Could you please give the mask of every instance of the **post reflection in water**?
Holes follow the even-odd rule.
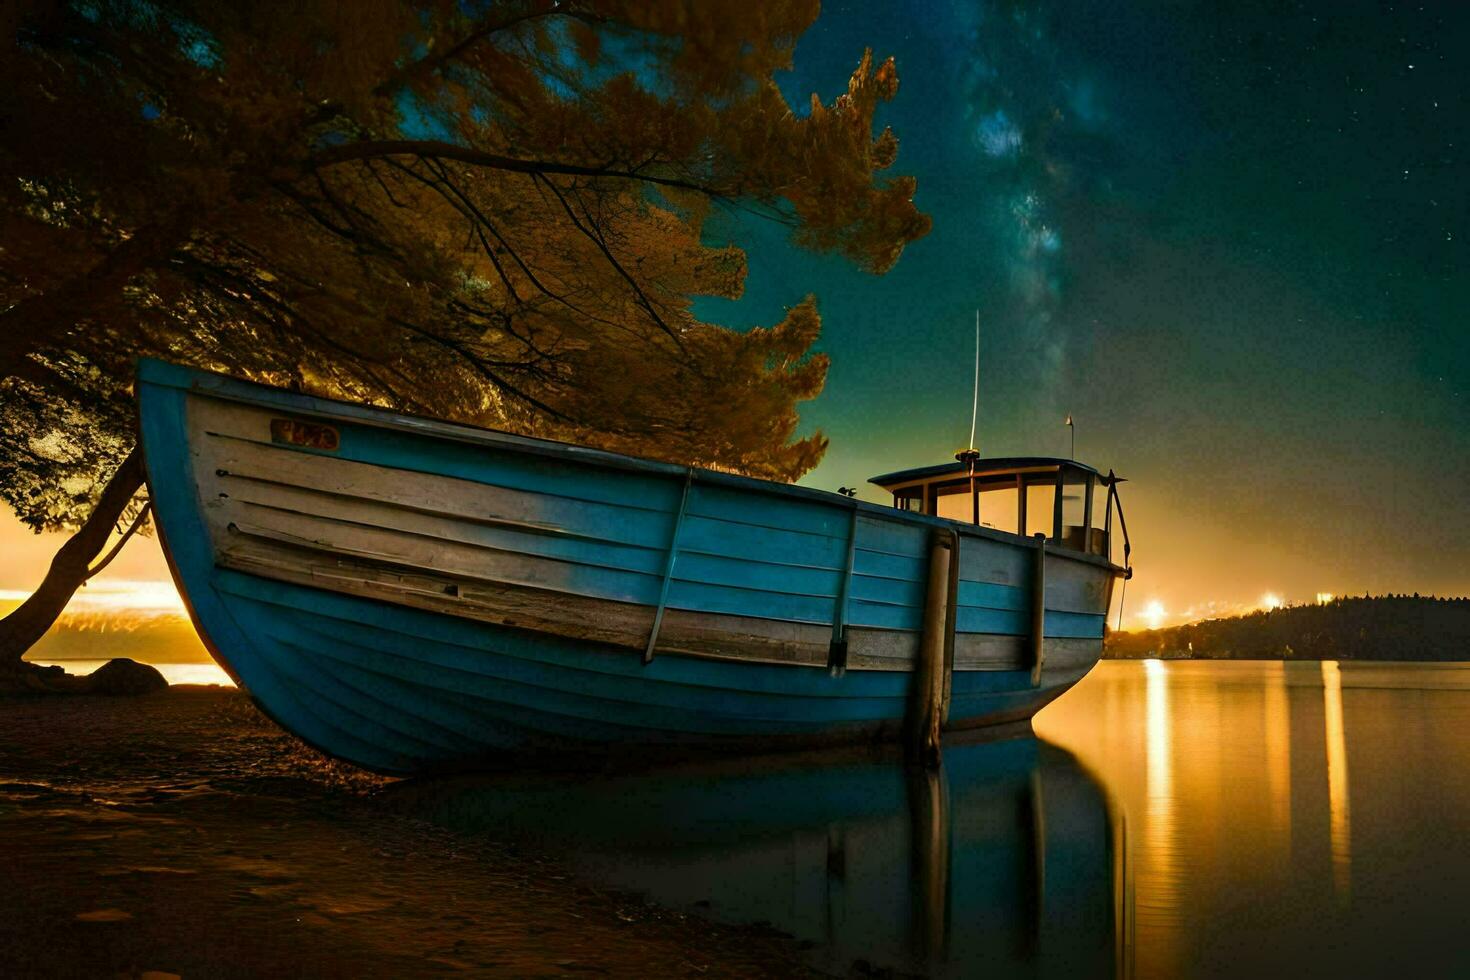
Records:
[[[482,777],[402,783],[390,795],[403,809],[455,830],[528,840],[564,857],[580,874],[676,908],[708,907],[710,915],[735,923],[765,922],[812,943],[816,964],[846,974],[855,961],[933,975],[1106,976],[1115,971],[1114,813],[1102,789],[1069,753],[1032,737],[995,743],[949,746],[938,772],[908,771],[891,754],[732,761],[628,775],[587,777]]]
[[[1340,667],[1336,661],[1323,661],[1321,665],[1329,798],[1330,836],[1334,888],[1339,900],[1345,904],[1351,900],[1351,831],[1346,744],[1342,700],[1342,687]]]

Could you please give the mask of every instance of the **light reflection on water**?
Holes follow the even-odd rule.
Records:
[[[935,975],[1042,976],[1470,976],[1464,909],[1470,877],[1470,664],[1109,661],[1036,718],[1038,738],[947,748],[941,773],[915,777],[889,758],[864,755],[741,762],[614,777],[490,777],[405,783],[386,794],[388,803],[461,832],[524,839],[566,859],[580,874],[672,907],[740,923],[765,922],[811,943],[815,964],[845,975],[856,961]],[[230,683],[213,664],[157,664],[171,683]],[[68,660],[66,670],[84,674],[104,662]]]
[[[1136,945],[1143,943],[1149,953],[1144,964],[1156,961],[1169,973],[1177,969],[1176,954],[1171,941],[1177,931],[1177,913],[1180,864],[1175,835],[1175,815],[1176,799],[1173,772],[1173,743],[1166,666],[1159,660],[1144,661],[1146,681],[1146,722],[1145,803],[1140,824],[1144,835],[1144,859],[1133,867],[1133,914],[1134,932],[1130,939]]]
[[[1322,667],[1327,776],[1329,791],[1330,835],[1334,886],[1339,900],[1345,904],[1350,900],[1351,864],[1351,824],[1346,746],[1342,702],[1341,670],[1337,662],[1323,661]]]
[[[817,966],[847,974],[855,961],[934,975],[1041,976],[1470,976],[1470,946],[1463,937],[1464,897],[1470,890],[1470,665],[1200,662],[1106,662],[1037,719],[1038,739],[948,747],[939,774],[908,774],[889,757],[752,761],[612,777],[493,777],[401,783],[387,798],[410,812],[464,833],[521,838],[561,855],[582,875],[673,907],[740,923],[767,922],[810,943]]]
[[[1068,748],[1099,778],[1126,818],[1124,905],[1119,914],[1129,971],[1145,977],[1319,975],[1370,976],[1470,976],[1470,945],[1464,937],[1464,897],[1470,890],[1470,664],[1196,662],[1102,663],[1073,691],[1036,718],[1038,734]]]

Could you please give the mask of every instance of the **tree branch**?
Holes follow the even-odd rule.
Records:
[[[626,271],[609,249],[601,234],[586,226],[580,221],[559,189],[547,178],[541,175],[533,175],[533,180],[538,179],[544,182],[557,198],[575,227],[596,244],[606,259],[627,283],[634,292],[639,302],[658,327],[682,348],[682,341],[658,314],[644,291],[631,274]],[[584,215],[590,219],[583,204]]]
[[[690,180],[649,174],[636,169],[585,166],[551,161],[527,160],[479,150],[445,141],[431,140],[364,140],[319,149],[306,162],[312,167],[326,167],[345,162],[397,156],[415,156],[431,159],[453,160],[474,166],[526,174],[618,178],[683,189],[722,199],[728,195],[716,189]]]
[[[572,11],[565,6],[548,6],[543,3],[540,7],[510,16],[500,21],[485,23],[442,51],[432,51],[417,60],[408,63],[397,69],[375,88],[375,95],[387,96],[400,86],[422,76],[438,70],[451,61],[457,58],[470,48],[497,33],[533,20],[557,16],[570,16],[585,20],[595,20],[589,13]]]
[[[119,540],[109,552],[96,564],[87,569],[85,580],[89,580],[97,575],[110,564],[130,538],[138,532],[148,516],[151,509],[151,501],[147,501]]]

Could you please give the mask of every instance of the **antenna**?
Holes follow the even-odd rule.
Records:
[[[972,422],[968,447],[973,450],[975,442],[976,423],[978,414],[978,393],[980,358],[980,315],[977,307],[975,315],[975,357],[974,380],[974,394],[972,406]]]

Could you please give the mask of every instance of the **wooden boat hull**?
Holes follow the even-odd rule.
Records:
[[[138,391],[150,490],[165,550],[194,621],[217,660],[282,725],[333,756],[393,774],[468,767],[559,751],[679,749],[747,750],[888,738],[902,729],[921,639],[927,550],[935,531],[956,526],[827,494],[328,402],[151,361],[140,365]],[[1097,659],[1115,568],[1096,558],[1047,553],[1045,639],[1039,672],[1028,633],[1033,548],[1027,540],[966,527],[960,530],[948,725],[968,727],[1025,718],[1078,680]],[[846,642],[845,670],[827,669],[838,638]]]

